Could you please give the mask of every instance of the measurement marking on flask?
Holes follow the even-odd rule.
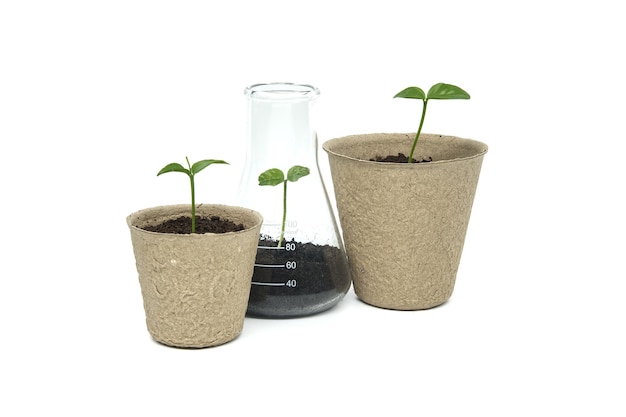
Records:
[[[276,222],[278,223],[264,223],[263,226],[265,228],[275,227],[278,228],[282,227],[282,223],[280,222]],[[296,228],[298,224],[297,220],[287,220],[286,222],[286,226],[290,228]]]
[[[284,268],[292,270],[297,268],[297,262],[295,261],[286,261],[285,264],[254,264],[255,267],[268,268]]]
[[[285,246],[279,247],[261,246],[257,246],[257,250],[276,250],[295,251],[296,249],[296,243],[290,242],[286,242]]]
[[[297,285],[297,281],[294,279],[292,279],[282,283],[261,282],[256,281],[252,281],[252,285],[266,286],[270,286],[279,287],[286,286],[291,288],[295,288]]]
[[[287,266],[284,264],[275,265],[271,264],[256,264],[255,262],[254,266],[256,267],[271,268],[284,268]]]

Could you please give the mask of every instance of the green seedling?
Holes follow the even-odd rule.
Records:
[[[396,94],[393,98],[402,98],[419,99],[423,100],[423,108],[419,127],[408,158],[408,163],[412,163],[414,151],[415,149],[421,132],[425,117],[427,108],[428,100],[433,99],[441,100],[460,99],[470,99],[470,95],[461,88],[454,85],[442,83],[438,83],[431,87],[426,95],[422,89],[418,87],[409,87]]]
[[[211,159],[199,161],[191,165],[188,158],[186,157],[188,168],[183,167],[181,164],[175,163],[171,163],[162,168],[158,173],[157,176],[170,172],[178,172],[185,173],[190,178],[191,192],[191,233],[196,233],[195,198],[195,187],[194,178],[197,173],[212,164],[229,164],[222,160],[215,160]]]
[[[286,179],[284,173],[280,169],[276,168],[269,169],[259,175],[258,181],[260,186],[275,186],[282,183],[283,185],[283,212],[280,238],[277,247],[282,247],[282,245],[284,238],[286,219],[287,207],[287,182],[295,182],[305,176],[309,175],[310,171],[309,168],[297,165],[289,168]]]

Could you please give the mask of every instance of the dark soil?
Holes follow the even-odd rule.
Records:
[[[371,158],[370,161],[379,162],[402,163],[408,163],[409,158],[402,153],[398,153],[398,155],[389,155],[385,157],[377,156],[375,158]],[[414,158],[412,158],[412,163],[421,163],[432,162],[432,156],[427,159],[422,159],[421,161]]]
[[[322,246],[311,243],[304,243],[289,241],[283,244],[284,249],[288,247],[294,250],[263,249],[263,247],[277,248],[277,241],[262,237],[259,244],[248,308],[248,315],[266,317],[284,318],[310,315],[329,309],[342,299],[351,284],[346,258],[339,248],[332,246]],[[267,267],[267,265],[278,265],[281,267]]]
[[[213,233],[221,233],[234,232],[244,230],[243,224],[237,224],[229,220],[220,218],[219,216],[204,217],[200,216],[196,216],[196,234]],[[187,234],[191,234],[191,216],[182,216],[175,219],[171,219],[156,225],[150,225],[143,227],[144,230],[162,233]]]

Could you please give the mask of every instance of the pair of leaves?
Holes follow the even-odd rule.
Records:
[[[425,101],[431,99],[438,99],[442,100],[447,99],[470,99],[470,95],[465,91],[459,87],[454,85],[442,83],[439,83],[432,86],[429,90],[427,96],[421,88],[417,87],[409,87],[396,94],[393,98],[402,98],[421,99]]]
[[[286,181],[295,182],[301,178],[310,174],[309,168],[297,165],[292,167],[288,171],[286,179],[283,171],[277,168],[268,169],[268,170],[260,174],[258,179],[260,187],[265,185],[274,186],[282,183]]]
[[[172,172],[181,172],[186,174],[190,176],[194,175],[201,171],[210,165],[215,164],[229,164],[222,160],[207,159],[199,161],[191,165],[189,169],[184,167],[178,163],[171,163],[167,165],[160,170],[157,175],[158,176],[165,173]],[[189,161],[186,157],[188,165],[189,165]]]

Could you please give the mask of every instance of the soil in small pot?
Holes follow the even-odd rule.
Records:
[[[335,305],[347,291],[351,283],[345,257],[339,248],[332,246],[298,242],[291,240],[283,243],[284,250],[276,249],[278,241],[263,236],[259,242],[248,309],[248,315],[254,316],[282,318],[304,316],[321,312]]]
[[[223,219],[218,216],[212,216],[208,217],[202,216],[196,216],[196,234],[213,233],[223,233],[234,232],[244,230],[243,224],[237,224],[227,219]],[[142,227],[144,230],[161,233],[186,234],[191,234],[191,216],[181,216],[177,218],[166,220],[165,222],[155,225],[149,225]]]
[[[409,159],[408,157],[402,153],[398,153],[398,155],[389,155],[385,157],[377,156],[375,158],[371,158],[370,161],[378,162],[401,163],[408,163]],[[414,158],[412,158],[412,163],[421,163],[432,162],[432,156],[427,159],[422,159],[421,161]]]

